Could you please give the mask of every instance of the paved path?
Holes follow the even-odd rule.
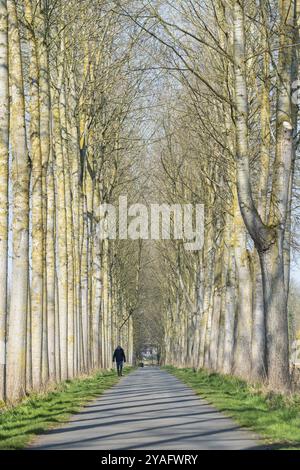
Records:
[[[260,447],[258,440],[252,433],[239,428],[237,424],[209,405],[175,377],[157,368],[147,367],[136,371],[121,379],[119,383],[83,408],[80,412],[73,416],[69,422],[62,427],[51,430],[40,436],[30,448],[37,449],[100,449],[111,450],[115,449],[190,450],[213,449],[251,449]]]

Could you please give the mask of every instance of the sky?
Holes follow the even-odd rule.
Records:
[[[299,284],[300,284],[300,254],[297,254],[293,256],[293,257],[291,265],[291,279]]]

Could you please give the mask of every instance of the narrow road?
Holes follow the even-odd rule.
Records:
[[[30,448],[35,449],[68,449],[72,450],[83,449],[100,449],[104,450],[123,449],[181,450],[224,449],[252,449],[261,447],[256,436],[250,432],[243,430],[235,423],[201,399],[191,390],[176,378],[158,368],[146,367],[136,371],[121,379],[119,383],[95,400],[87,405],[66,424],[62,427],[50,430],[39,437]]]

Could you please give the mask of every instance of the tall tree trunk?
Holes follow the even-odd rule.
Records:
[[[75,325],[74,302],[74,244],[73,221],[71,187],[71,171],[70,173],[71,164],[68,145],[69,136],[67,130],[67,116],[68,108],[66,83],[63,83],[60,92],[60,118],[62,138],[63,160],[65,184],[64,185],[65,193],[64,198],[65,202],[66,224],[65,230],[66,234],[67,266],[67,343],[68,377],[70,379],[74,377],[74,343],[75,339],[74,330]]]
[[[260,115],[261,131],[260,166],[260,175],[258,187],[258,198],[257,196],[258,211],[262,220],[266,222],[267,218],[268,198],[268,193],[270,166],[271,138],[270,128],[271,124],[270,119],[270,91],[271,87],[270,76],[270,60],[268,38],[268,31],[269,27],[268,20],[268,3],[264,0],[260,0],[262,26],[261,29],[261,41],[265,51],[263,55],[263,62],[262,67],[263,79],[261,97],[261,111]],[[260,381],[266,379],[266,346],[265,317],[263,293],[262,275],[258,253],[255,251],[252,258],[253,276],[253,317],[252,340],[252,358],[251,356],[252,368],[251,373],[253,381]]]
[[[225,309],[225,323],[224,327],[225,331],[224,336],[224,349],[223,372],[226,374],[230,374],[232,371],[233,363],[234,341],[234,328],[235,322],[236,300],[236,288],[235,265],[234,249],[231,243],[229,249],[229,257],[227,271],[226,286]]]
[[[93,202],[96,224],[95,222],[95,226],[93,240],[93,294],[92,317],[93,317],[92,324],[93,324],[92,331],[92,335],[93,341],[92,345],[93,349],[93,361],[95,367],[99,367],[100,336],[99,332],[100,328],[100,321],[101,299],[102,290],[101,267],[101,241],[99,235],[99,226],[96,221],[99,220],[99,211],[100,199],[99,188],[97,184],[96,186],[94,197],[94,204]]]
[[[252,325],[251,358],[251,378],[253,382],[265,381],[267,376],[266,365],[266,355],[265,326],[264,298],[263,291],[263,284],[261,268],[259,257],[255,250],[252,257],[252,273],[253,295],[253,310],[252,314],[253,318]]]
[[[42,200],[43,222],[44,245],[42,254],[43,260],[43,332],[42,355],[42,379],[44,383],[54,379],[54,352],[53,337],[55,310],[54,273],[55,267],[53,266],[55,245],[54,220],[50,219],[55,215],[51,207],[49,212],[48,211],[48,202],[51,205],[54,195],[52,194],[48,195],[48,191],[53,193],[54,189],[54,182],[50,172],[48,175],[48,168],[50,157],[51,125],[51,117],[50,112],[51,108],[50,91],[49,58],[47,39],[47,33],[48,29],[47,18],[47,9],[49,9],[47,2],[39,2],[35,6],[37,48],[39,71],[39,95],[40,117],[40,140],[42,163]],[[48,272],[50,277],[48,282]]]
[[[53,127],[55,147],[56,163],[56,185],[57,197],[56,202],[57,224],[56,228],[57,236],[57,253],[58,259],[57,276],[58,298],[59,343],[60,361],[60,380],[66,380],[68,376],[67,351],[67,336],[68,320],[67,316],[68,308],[68,295],[67,272],[67,253],[66,230],[66,216],[65,193],[65,177],[64,158],[62,148],[59,97],[58,93],[54,91],[52,100],[53,106]],[[62,71],[59,82],[60,86],[62,83]]]
[[[56,209],[54,178],[54,167],[53,154],[52,150],[47,167],[47,219],[46,242],[46,258],[47,274],[46,278],[47,294],[47,312],[48,334],[48,347],[49,369],[49,378],[50,382],[56,381],[59,377],[56,358],[56,343],[60,340],[56,333],[56,311],[55,313],[56,303],[55,299],[56,295],[55,279],[56,273],[56,259],[55,236],[55,221]]]
[[[8,251],[8,183],[9,149],[9,91],[8,68],[8,29],[7,6],[6,0],[1,0],[0,3],[0,401],[5,400],[5,374],[6,352],[6,333],[7,311],[7,273]]]
[[[55,342],[59,340],[55,336],[55,294],[56,255],[55,238],[55,196],[54,173],[54,159],[51,126],[51,104],[50,89],[49,56],[46,41],[46,33],[47,29],[46,20],[46,12],[40,4],[38,19],[38,38],[39,82],[40,88],[39,92],[40,106],[40,135],[42,159],[42,188],[43,210],[43,226],[45,241],[43,255],[44,263],[44,304],[43,359],[42,364],[43,374],[43,379],[49,377],[50,382],[56,381],[57,377]]]
[[[217,371],[218,347],[220,328],[221,305],[222,287],[222,271],[223,255],[224,251],[222,246],[216,249],[217,252],[216,257],[215,269],[213,282],[214,288],[213,296],[212,317],[211,329],[210,340],[210,351],[209,355],[210,359],[210,369]]]
[[[89,361],[89,353],[88,349],[89,345],[89,338],[88,309],[88,238],[88,222],[86,204],[86,199],[84,194],[82,191],[81,197],[81,201],[83,217],[82,227],[81,248],[81,260],[80,258],[81,266],[81,299],[82,321],[83,354],[84,371],[88,371],[90,366]]]
[[[26,325],[28,298],[29,242],[29,162],[25,128],[25,110],[22,61],[18,21],[15,0],[8,0],[7,4],[9,17],[9,77],[11,97],[11,121],[12,173],[13,215],[12,222],[13,232],[12,236],[13,248],[12,258],[11,295],[9,314],[8,348],[7,363],[7,395],[11,401],[19,399],[25,392],[26,339]]]
[[[40,119],[39,96],[39,77],[36,42],[32,17],[32,7],[31,0],[26,0],[26,19],[30,27],[29,31],[30,61],[29,77],[30,83],[30,103],[29,107],[30,119],[30,136],[32,168],[31,177],[32,208],[31,259],[31,323],[32,343],[31,347],[32,353],[32,380],[33,388],[38,391],[41,387],[42,375],[42,352],[43,330],[43,254],[44,248],[43,225],[42,190],[42,164],[40,138]]]
[[[81,317],[82,313],[81,302],[81,267],[80,258],[81,228],[82,216],[80,202],[80,150],[79,121],[76,111],[77,101],[75,82],[74,71],[70,69],[69,74],[69,102],[67,119],[69,142],[69,150],[71,157],[71,183],[72,205],[73,235],[73,248],[74,252],[73,256],[74,270],[74,323],[75,327],[74,336],[75,341],[74,356],[74,374],[78,373],[82,359],[82,324]]]
[[[234,374],[249,380],[251,373],[251,340],[252,318],[252,280],[251,276],[249,254],[247,249],[246,234],[246,230],[239,209],[236,191],[234,197],[234,229],[235,233],[234,242],[235,258],[238,289],[237,297],[238,301],[236,337],[234,356]]]
[[[267,356],[268,378],[270,386],[275,390],[283,390],[289,387],[289,361],[288,334],[287,303],[284,279],[282,239],[278,233],[279,238],[273,246],[267,251],[260,253],[264,292],[264,298],[266,315],[267,345]]]

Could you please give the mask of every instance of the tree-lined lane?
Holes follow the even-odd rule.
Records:
[[[124,450],[135,449],[199,450],[206,449],[211,450],[222,449],[226,450],[253,449],[259,447],[258,438],[253,433],[243,430],[235,423],[201,399],[191,390],[176,378],[157,368],[148,367],[136,371],[121,379],[119,383],[96,400],[92,402],[71,418],[70,422],[62,427],[49,431],[35,441],[31,447],[33,449],[75,450],[84,449],[120,449]]]

